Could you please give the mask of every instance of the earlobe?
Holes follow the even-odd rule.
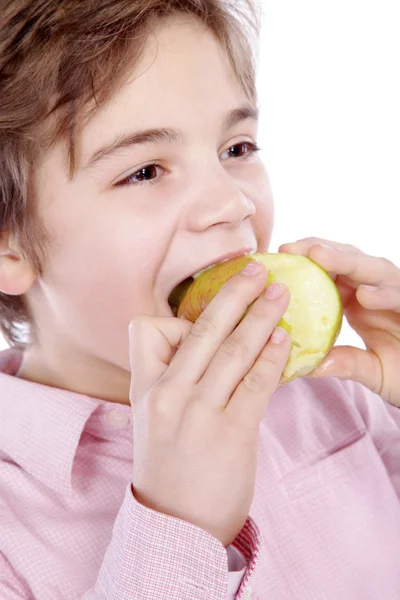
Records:
[[[9,295],[23,295],[31,288],[36,278],[32,268],[30,264],[27,260],[15,247],[8,233],[4,232],[0,234],[0,292]]]

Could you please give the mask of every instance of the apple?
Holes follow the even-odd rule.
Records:
[[[243,269],[246,264],[252,260],[262,262],[268,270],[267,288],[272,281],[282,282],[289,288],[291,296],[288,308],[278,325],[284,328],[289,333],[291,340],[291,351],[280,381],[280,385],[309,374],[319,365],[335,343],[339,335],[343,320],[343,309],[340,295],[334,281],[325,270],[307,257],[283,253],[256,253],[251,255],[247,254],[220,263],[204,270],[180,285],[171,296],[171,304],[178,318],[184,318],[194,323],[212,300],[226,281]],[[250,307],[249,306],[242,318],[246,315]]]

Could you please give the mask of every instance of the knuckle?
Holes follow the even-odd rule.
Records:
[[[263,320],[265,321],[267,317],[275,316],[276,311],[275,308],[276,305],[271,304],[271,302],[262,294],[257,300],[257,301],[252,304],[249,310],[249,316],[258,320]],[[268,307],[268,313],[266,310]]]
[[[280,361],[275,357],[269,354],[265,353],[260,356],[258,360],[261,366],[265,365],[269,368],[270,372],[272,367],[275,371],[278,367]]]
[[[230,358],[235,357],[240,357],[245,356],[249,354],[249,348],[245,342],[237,337],[232,335],[226,339],[221,346],[221,350],[224,354]]]
[[[380,256],[382,257],[379,257],[380,262],[382,263],[384,267],[388,267],[390,268],[394,267],[394,263],[390,260],[388,258],[384,257]]]
[[[272,303],[263,293],[250,307],[249,312],[250,318],[260,321],[269,322],[274,325],[277,321],[277,316],[281,314],[285,310],[289,303],[291,297],[289,289],[284,284],[280,284],[283,289],[283,294],[278,303]],[[259,325],[264,327],[266,325]]]
[[[151,408],[149,408],[149,420],[154,427],[158,423],[164,423],[164,427],[171,416],[169,411],[168,413],[168,407],[165,398],[159,397],[151,404]]]
[[[217,326],[212,318],[203,313],[198,318],[192,326],[190,330],[189,335],[196,337],[202,337],[211,336],[215,334],[217,330]]]
[[[252,371],[250,371],[242,381],[242,386],[249,391],[256,392],[265,391],[270,381],[274,379],[276,373],[279,371],[279,375],[283,369],[283,365],[280,364],[281,361],[268,353],[265,352],[260,355],[255,366]]]
[[[351,244],[344,244],[344,249],[345,249],[352,253],[359,253],[361,252],[360,249],[355,246]]]
[[[252,371],[245,376],[242,381],[241,385],[244,389],[244,390],[248,391],[252,393],[257,393],[265,389],[266,381],[265,377],[258,372]]]
[[[172,412],[171,409],[171,388],[168,379],[164,379],[156,383],[151,389],[147,395],[147,409],[149,416],[154,424],[160,422],[165,424],[170,420]]]
[[[149,403],[151,407],[156,407],[159,403],[163,403],[165,398],[168,393],[168,383],[167,379],[163,377],[162,380],[157,381],[150,389],[147,394],[147,398]]]

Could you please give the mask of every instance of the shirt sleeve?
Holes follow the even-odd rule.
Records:
[[[255,522],[249,517],[230,549],[226,549],[218,540],[202,529],[188,522],[157,512],[142,505],[135,498],[130,484],[114,525],[111,543],[106,552],[95,586],[83,596],[82,600],[162,600],[169,598],[179,600],[243,600],[251,578],[257,564],[262,544],[261,534]]]

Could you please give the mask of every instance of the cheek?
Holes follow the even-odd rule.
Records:
[[[48,222],[54,237],[54,242],[43,280],[46,296],[59,323],[66,325],[87,344],[93,345],[92,352],[110,352],[117,356],[121,351],[118,346],[124,345],[129,322],[135,315],[154,311],[153,288],[158,269],[165,255],[165,227],[151,215],[138,217],[132,209],[121,203],[116,203],[112,206],[106,204],[90,211],[83,205],[80,210],[59,210],[49,214]]]
[[[253,219],[253,223],[258,242],[259,251],[264,252],[268,252],[274,224],[274,214],[275,216],[273,195],[267,170],[260,161],[253,165],[252,171],[248,180],[246,190],[247,197],[251,199],[255,207],[256,211]]]
[[[128,202],[105,198],[92,198],[87,195],[81,203],[68,197],[60,207],[53,206],[48,213],[48,226],[54,237],[55,242],[52,251],[52,277],[60,282],[65,282],[81,284],[91,282],[96,286],[107,286],[107,282],[121,281],[123,275],[131,280],[133,275],[143,280],[143,273],[149,272],[150,277],[155,252],[154,239],[148,234],[152,227],[146,222],[154,217],[147,215],[138,215]]]

